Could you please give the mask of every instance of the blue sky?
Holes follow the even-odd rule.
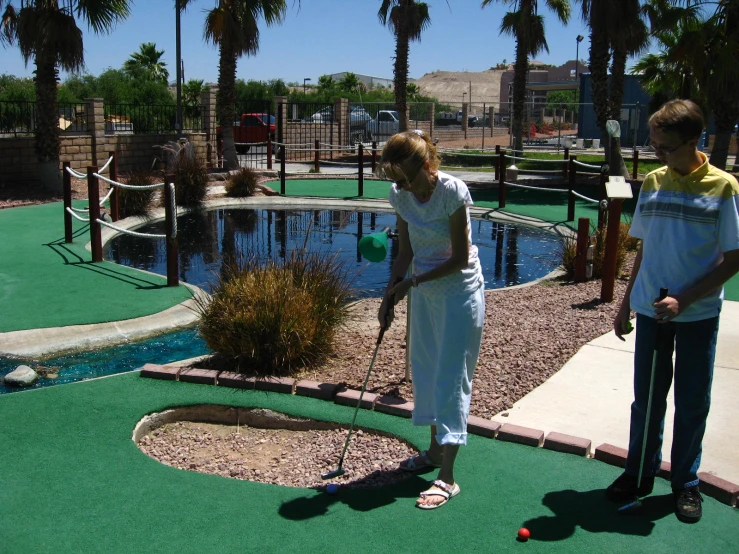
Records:
[[[389,30],[381,25],[377,17],[380,0],[303,0],[299,10],[297,1],[288,0],[288,11],[284,24],[272,27],[260,26],[260,50],[256,56],[240,58],[236,77],[244,79],[266,80],[276,78],[303,84],[303,78],[310,78],[314,84],[320,75],[347,71],[391,79],[395,40]],[[499,35],[500,21],[508,7],[499,2],[481,9],[481,0],[429,0],[432,26],[424,32],[421,42],[412,43],[410,53],[410,78],[418,78],[435,70],[458,71],[482,71],[504,60],[513,62],[515,42],[511,37]],[[144,42],[155,42],[158,49],[163,50],[172,81],[175,74],[175,29],[174,0],[139,0],[134,3],[132,17],[116,26],[111,34],[98,36],[83,26],[86,70],[95,76],[110,67],[117,68]],[[196,0],[182,17],[182,52],[186,79],[198,78],[210,82],[217,82],[218,60],[216,48],[203,42],[204,11],[215,6],[215,0]],[[564,27],[548,9],[543,10],[550,53],[542,52],[536,60],[558,65],[575,58],[577,34],[586,36],[579,48],[580,60],[587,60],[589,44],[588,32],[580,17],[580,5],[573,3],[573,15],[568,26]],[[33,65],[26,68],[17,48],[8,48],[3,54],[0,72],[20,76],[32,76]]]

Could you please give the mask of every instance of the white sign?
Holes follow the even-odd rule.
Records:
[[[609,176],[609,180],[605,184],[607,197],[611,199],[622,198],[620,199],[629,198],[633,198],[633,192],[630,183],[626,182],[624,176]]]

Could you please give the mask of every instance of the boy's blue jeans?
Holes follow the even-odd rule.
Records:
[[[671,480],[673,491],[697,485],[699,481],[697,474],[701,459],[703,437],[710,406],[710,397],[718,329],[719,317],[693,322],[674,322],[659,324],[651,317],[637,314],[635,357],[634,362],[634,401],[631,408],[630,439],[625,472],[631,475],[638,475],[654,350],[656,329],[660,326],[660,341],[655,369],[654,387],[647,439],[643,475],[647,477],[654,476],[659,470],[662,459],[662,448],[667,397],[673,378],[672,356],[675,352],[674,377],[674,392],[675,410],[671,456]]]

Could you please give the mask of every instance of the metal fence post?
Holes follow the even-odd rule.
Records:
[[[363,144],[359,142],[357,152],[358,150],[358,196],[360,197],[364,196],[364,186],[363,163]]]
[[[314,169],[315,173],[319,173],[320,171],[320,151],[319,153],[320,144],[318,139],[315,139],[314,144]]]
[[[286,155],[285,146],[283,143],[280,147],[280,191],[281,195],[285,195],[286,185],[286,179],[285,175],[286,169],[286,160],[285,162]]]
[[[500,155],[499,162],[500,166],[500,170],[498,198],[499,208],[505,208],[506,204],[506,183],[505,185],[506,169],[505,163],[506,152],[507,151],[503,150]]]

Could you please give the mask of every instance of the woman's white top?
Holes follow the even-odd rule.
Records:
[[[405,190],[399,190],[394,182],[389,193],[389,201],[400,217],[407,222],[410,241],[413,251],[414,274],[419,275],[435,268],[448,260],[452,254],[450,227],[450,216],[461,207],[465,205],[467,224],[467,238],[469,247],[468,266],[459,272],[444,277],[419,284],[419,288],[425,293],[448,295],[466,294],[476,290],[484,284],[477,247],[472,244],[470,219],[468,207],[473,205],[468,188],[463,181],[443,172],[438,172],[437,184],[430,199],[424,203],[419,201],[414,194]]]

